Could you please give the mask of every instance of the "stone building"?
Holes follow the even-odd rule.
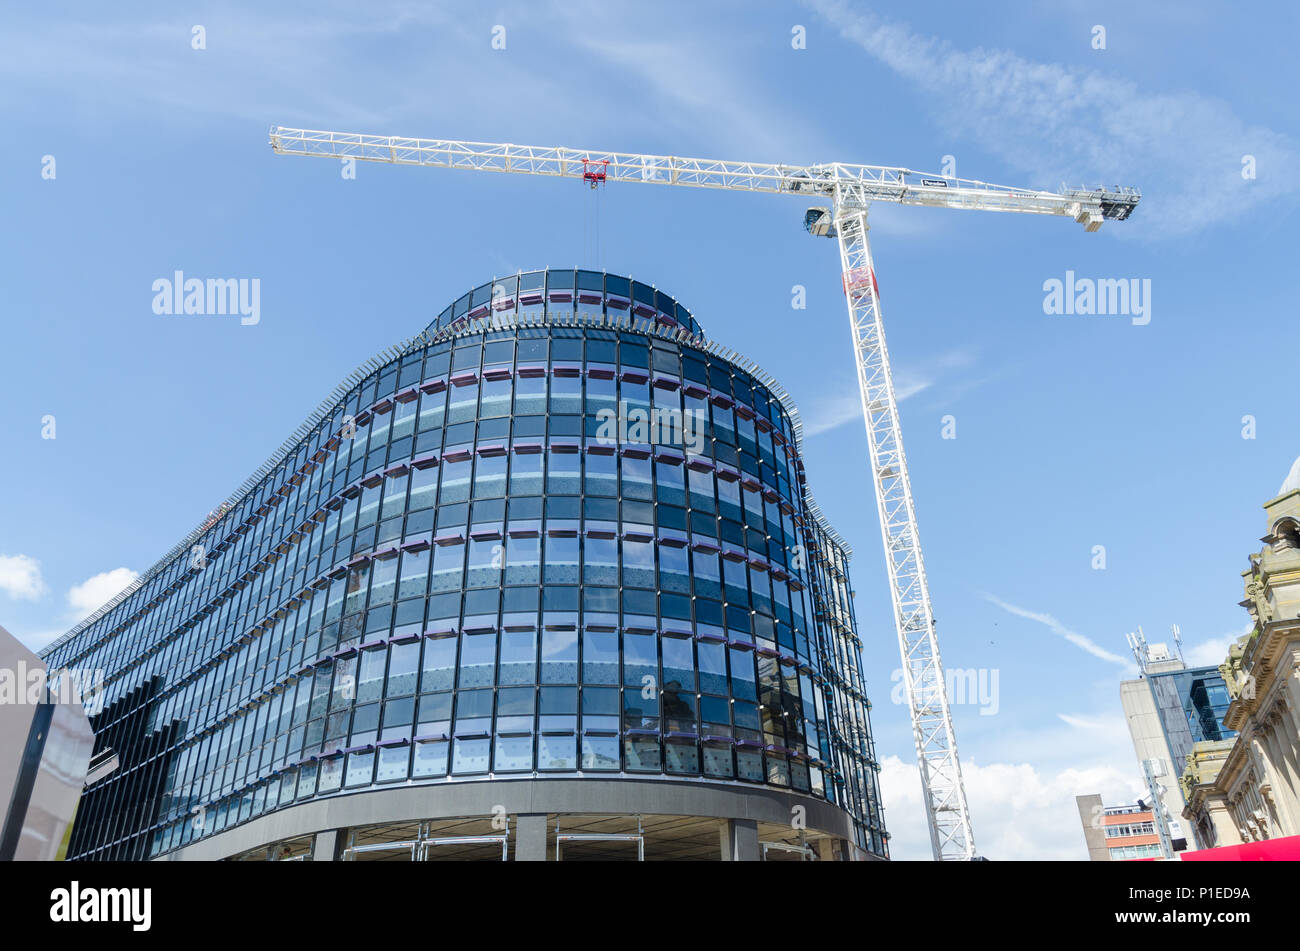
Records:
[[[1192,822],[1205,845],[1218,847],[1300,834],[1300,462],[1298,458],[1277,496],[1265,505],[1267,529],[1262,550],[1250,556],[1249,569],[1243,573],[1245,598],[1241,603],[1252,619],[1253,629],[1230,648],[1228,659],[1220,667],[1232,698],[1223,725],[1239,733],[1233,743],[1197,743],[1181,779],[1186,805],[1183,815]]]

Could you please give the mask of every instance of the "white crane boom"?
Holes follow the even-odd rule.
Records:
[[[971,860],[976,855],[926,577],[873,265],[868,240],[867,210],[872,200],[933,207],[1069,216],[1095,232],[1104,220],[1125,220],[1136,206],[1141,196],[1135,188],[1064,188],[1057,193],[921,173],[902,168],[853,164],[786,165],[506,144],[411,138],[274,127],[269,140],[275,153],[413,165],[577,178],[594,185],[617,181],[803,195],[830,199],[833,210],[809,209],[804,221],[811,234],[838,238],[860,391],[893,606],[933,855],[936,860]]]
[[[831,197],[842,191],[842,200],[864,205],[872,201],[891,201],[899,204],[1072,216],[1096,231],[1103,218],[1124,219],[1140,197],[1135,188],[1071,189],[1049,192],[921,173],[897,167],[836,163],[802,166],[519,145],[399,137],[275,127],[269,140],[276,153],[353,159],[394,164],[504,172],[585,179],[592,182],[621,181]]]

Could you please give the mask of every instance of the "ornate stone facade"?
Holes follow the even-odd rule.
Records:
[[[1298,459],[1279,495],[1264,506],[1268,529],[1262,549],[1249,557],[1249,569],[1243,573],[1245,599],[1240,603],[1253,621],[1252,631],[1233,645],[1221,669],[1232,699],[1223,723],[1240,734],[1232,743],[1198,743],[1180,780],[1188,806],[1182,814],[1194,824],[1205,842],[1216,847],[1300,834],[1300,463]]]

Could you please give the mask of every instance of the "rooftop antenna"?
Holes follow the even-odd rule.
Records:
[[[1129,633],[1126,637],[1128,643],[1137,663],[1139,669],[1142,673],[1146,672],[1148,659],[1147,644],[1142,628],[1139,626],[1136,633]]]

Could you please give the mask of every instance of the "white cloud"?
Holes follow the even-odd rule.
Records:
[[[995,763],[985,766],[969,758],[961,764],[978,854],[993,860],[1087,860],[1087,852],[1075,796],[1099,794],[1107,805],[1133,801],[1142,792],[1132,773],[1113,766],[1102,765],[1047,772],[1027,763]],[[917,766],[890,755],[882,764],[880,778],[884,800],[886,829],[891,833],[890,856],[896,860],[929,860],[931,855]]]
[[[1032,611],[1009,604],[990,594],[984,594],[985,599],[1012,614],[1035,621],[1049,628],[1052,632],[1097,658],[1126,667],[1132,666],[1132,661],[1125,657],[1106,650],[1089,638],[1066,627],[1051,615]]]
[[[18,600],[35,600],[45,592],[46,587],[41,574],[40,563],[28,555],[19,554],[11,556],[0,555],[0,592]]]
[[[95,611],[137,579],[139,573],[124,567],[120,567],[109,571],[96,574],[82,583],[73,587],[68,591],[67,600],[72,612],[71,623],[75,624]]]
[[[1185,650],[1184,659],[1188,666],[1216,666],[1224,662],[1228,655],[1229,646],[1232,642],[1233,638],[1213,638]]]
[[[38,652],[109,601],[138,578],[138,573],[123,566],[93,576],[69,589],[66,594],[67,611],[51,620],[64,626],[13,634],[17,639],[32,651]],[[31,591],[34,583],[43,594],[45,586],[40,577],[39,564],[28,556],[0,557],[0,591]],[[9,562],[21,562],[19,569],[9,570]]]
[[[1143,91],[1136,83],[1096,70],[1037,62],[1008,51],[979,48],[964,50],[867,13],[851,10],[840,0],[812,0],[810,5],[840,30],[842,35],[924,92],[947,130],[966,137],[1030,178],[1030,185],[1054,190],[1061,182],[1141,185],[1143,181],[1160,181],[1161,187],[1144,196],[1137,213],[1143,227],[1121,233],[1153,235],[1188,234],[1240,216],[1250,208],[1267,205],[1300,189],[1296,143],[1287,136],[1240,119],[1226,103],[1191,92],[1160,93]],[[1255,158],[1258,178],[1248,181],[1242,178],[1243,160],[1247,154]]]
[[[1253,622],[1246,622],[1241,629],[1235,632],[1211,638],[1183,650],[1184,659],[1188,666],[1217,666],[1226,660],[1230,646],[1243,636],[1251,633],[1253,629]]]

